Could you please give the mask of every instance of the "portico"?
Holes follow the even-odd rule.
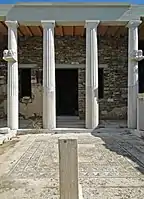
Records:
[[[49,20],[51,21],[41,21],[43,29],[43,128],[48,129],[52,129],[56,128],[56,109],[55,88],[56,90],[55,83],[55,61],[54,38],[54,33],[55,21]],[[99,117],[98,108],[98,64],[97,41],[97,27],[100,21],[91,20],[93,21],[86,21],[86,41],[87,45],[86,62],[86,128],[92,129],[98,126],[99,120],[98,115]],[[17,61],[14,62],[8,61],[9,64],[8,69],[8,111],[8,126],[12,129],[18,129],[18,65]],[[17,27],[18,21],[6,21],[8,28],[8,48],[13,50],[13,51],[17,56]],[[15,33],[15,36],[12,35]]]
[[[37,28],[43,37],[43,72],[42,95],[43,100],[42,107],[43,128],[51,130],[56,128],[56,76],[55,72],[56,66],[56,62],[55,57],[56,53],[55,46],[55,35],[58,31],[62,36],[63,27],[67,27],[73,31],[76,27],[82,30],[79,34],[81,36],[85,34],[86,40],[86,44],[85,48],[86,54],[86,61],[84,65],[86,73],[85,78],[85,127],[88,129],[95,129],[99,124],[99,103],[100,101],[98,91],[99,87],[98,76],[98,70],[100,66],[99,59],[102,60],[98,53],[99,51],[99,46],[103,42],[99,38],[99,34],[100,30],[103,35],[110,32],[110,35],[120,34],[121,30],[125,31],[128,27],[128,44],[129,48],[128,59],[128,106],[127,119],[129,128],[136,128],[137,124],[137,107],[138,83],[138,62],[143,58],[138,49],[138,29],[141,22],[140,17],[132,21],[131,17],[125,19],[122,14],[124,12],[128,9],[128,5],[107,5],[109,6],[98,5],[93,9],[92,4],[89,9],[85,5],[65,6],[59,5],[61,10],[61,15],[58,15],[57,8],[58,5],[51,6],[47,5],[47,11],[54,10],[47,18],[43,16],[45,5],[20,4],[11,10],[6,18],[5,23],[8,28],[8,50],[11,50],[15,54],[16,60],[12,61],[8,61],[7,103],[7,117],[8,127],[11,129],[18,129],[19,111],[18,109],[19,105],[18,76],[18,47],[17,34],[23,35],[23,27],[37,27]],[[78,15],[83,10],[85,10],[87,14],[86,15],[80,14],[81,15],[76,17],[70,14],[67,21],[62,14],[67,8],[71,14],[75,10]],[[103,8],[107,9],[107,16],[100,16],[100,12],[97,17],[92,16],[96,11]],[[111,13],[113,9],[117,9],[121,17],[119,20],[117,15],[112,18]],[[25,8],[31,10],[32,15],[28,18],[24,14]],[[15,14],[14,10],[21,10],[21,16],[19,17]],[[35,14],[37,6],[41,10],[40,15]],[[28,33],[32,34],[29,28],[26,28]],[[108,98],[109,102],[114,102]],[[100,41],[98,46],[98,39]],[[75,61],[74,64],[78,64]]]
[[[50,20],[50,21],[44,20],[46,21],[41,21],[43,29],[43,128],[48,129],[56,129],[56,103],[55,92],[56,88],[55,83],[55,61],[54,38],[54,33],[55,21]],[[93,129],[98,126],[99,122],[99,116],[98,93],[98,57],[97,34],[97,28],[100,22],[99,20],[88,20],[85,22],[86,32],[86,128]],[[128,85],[128,100],[129,98],[128,107],[128,126],[131,128],[136,128],[136,122],[137,118],[136,116],[137,108],[136,101],[137,103],[138,85],[138,70],[135,69],[138,67],[138,61],[135,60],[131,61],[131,54],[134,50],[138,51],[138,26],[142,21],[135,20],[128,23],[129,31],[129,50],[130,48],[129,58],[128,82],[130,82]],[[16,61],[14,62],[8,61],[8,127],[12,129],[18,129],[18,62]],[[8,28],[8,48],[13,50],[17,57],[17,21],[6,21]]]

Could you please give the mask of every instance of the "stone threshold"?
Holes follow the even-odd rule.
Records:
[[[93,129],[77,128],[56,128],[51,130],[45,129],[18,129],[17,131],[17,135],[32,134],[58,134],[73,133],[90,133],[94,130]]]
[[[4,128],[0,128],[0,145],[1,145],[10,140],[14,137],[16,136],[17,132],[16,130],[9,130],[11,129],[6,127]]]

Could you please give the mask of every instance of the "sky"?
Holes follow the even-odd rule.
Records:
[[[116,2],[114,3],[119,2],[117,3],[122,2],[127,3],[140,4],[144,4],[144,0],[117,0],[119,1],[111,0],[77,0],[79,1],[75,0],[0,0],[0,3],[5,4],[12,4],[18,2],[100,2],[98,3],[103,2]]]

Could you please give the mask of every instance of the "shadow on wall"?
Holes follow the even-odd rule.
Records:
[[[103,129],[97,129],[97,132],[96,130],[91,133],[94,137],[98,137],[102,139],[103,140],[105,144],[104,145],[106,148],[107,149],[117,154],[126,158],[128,162],[129,163],[135,168],[143,174],[144,174],[144,154],[143,156],[144,148],[144,140],[132,134],[127,130],[123,131],[124,132],[117,133],[116,130],[113,133],[109,131],[109,132]]]

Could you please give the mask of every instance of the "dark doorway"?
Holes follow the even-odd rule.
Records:
[[[103,68],[99,68],[98,71],[98,95],[99,99],[105,98],[104,97],[104,72]]]
[[[144,60],[142,60],[138,62],[138,67],[139,81],[139,93],[144,93]],[[139,50],[143,50],[144,53],[144,40],[141,41],[139,41]]]
[[[56,108],[58,117],[60,115],[74,116],[77,115],[78,111],[78,69],[56,69]]]
[[[25,69],[19,69],[19,98],[28,97],[32,98],[31,97],[31,69],[29,68],[27,69],[23,68]]]

